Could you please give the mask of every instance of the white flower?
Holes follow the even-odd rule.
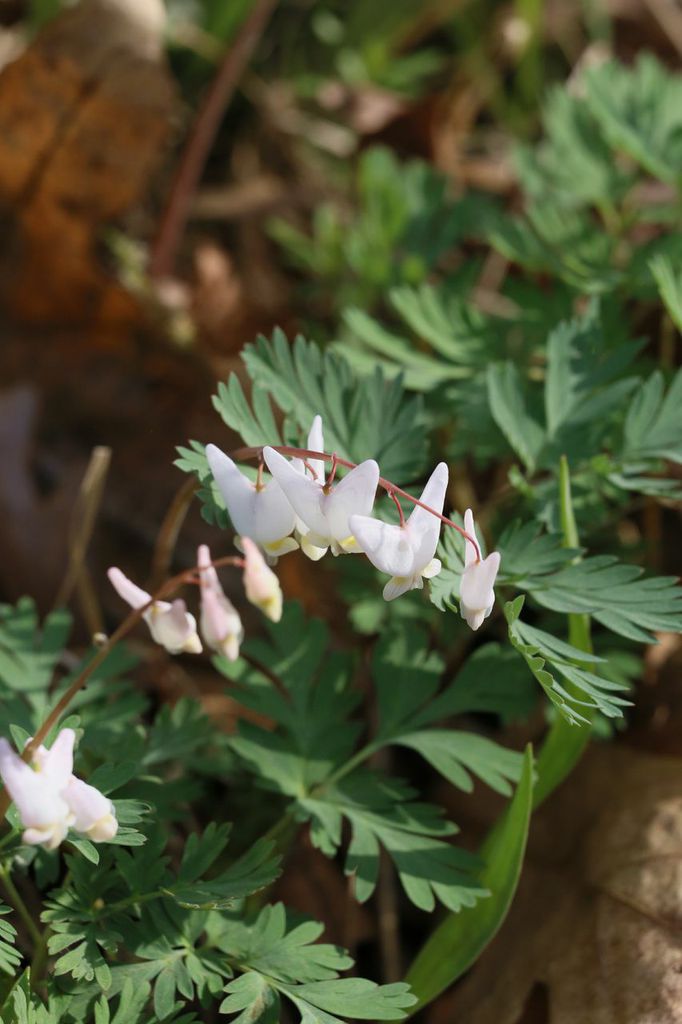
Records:
[[[276,480],[271,480],[259,486],[248,479],[231,459],[216,446],[210,443],[205,449],[209,466],[224,501],[237,534],[255,541],[272,561],[298,547],[296,540],[291,536],[296,520],[295,512]]]
[[[375,460],[367,460],[350,471],[339,483],[326,487],[324,476],[316,481],[300,473],[274,449],[267,447],[263,449],[263,456],[270,471],[280,485],[297,514],[308,529],[306,536],[308,544],[325,550],[330,547],[333,554],[361,551],[349,525],[349,517],[355,513],[366,515],[371,511],[379,478],[379,468]]]
[[[112,802],[97,789],[72,775],[70,780],[62,795],[68,804],[73,815],[72,828],[85,835],[94,842],[103,842],[111,840],[119,829]]]
[[[26,764],[5,739],[0,739],[0,776],[19,813],[24,829],[23,842],[33,845],[41,845],[50,850],[57,848],[71,827],[97,842],[111,840],[119,829],[112,802],[94,787],[87,784],[72,774],[75,733],[70,729],[62,729],[50,749],[41,746],[35,751],[32,764]]]
[[[422,589],[424,578],[429,579],[437,575],[441,569],[441,562],[435,556],[440,533],[441,522],[437,517],[417,505],[403,526],[389,524],[374,518],[360,515],[351,515],[350,526],[361,548],[375,567],[392,577],[383,589],[383,596],[387,601],[392,600],[412,589]],[[438,512],[442,512],[448,481],[448,470],[445,463],[440,463],[432,473],[424,488],[420,500]]]
[[[179,598],[172,602],[156,601],[144,612],[142,617],[149,627],[153,640],[162,646],[171,654],[188,653],[200,653],[202,649],[194,616],[188,612],[184,601]],[[123,574],[120,569],[113,567],[108,570],[108,578],[122,599],[134,609],[139,609],[151,601],[151,595],[137,586]]]
[[[323,557],[328,549],[327,546],[321,547],[317,546],[310,541],[311,530],[297,514],[295,532],[301,548],[304,553],[309,559],[316,561]],[[324,441],[322,419],[320,415],[315,415],[307,440],[307,450],[324,452]],[[326,471],[325,460],[310,459],[306,461],[311,471],[312,479],[320,483],[324,483]],[[296,466],[299,460],[294,460]]]
[[[465,550],[465,567],[460,584],[460,611],[462,616],[473,630],[477,630],[492,611],[495,598],[493,587],[499,569],[501,555],[497,552],[490,553],[484,560],[479,560],[473,545],[467,540]],[[473,515],[470,509],[467,509],[464,516],[464,528],[477,541]]]
[[[206,545],[201,545],[198,550],[198,565],[200,569],[201,608],[200,623],[202,636],[208,647],[233,661],[238,658],[240,643],[243,637],[243,628],[239,614],[224,592],[215,569],[211,564],[211,557],[209,549]]]
[[[259,549],[253,541],[247,537],[241,538],[245,561],[243,580],[247,598],[251,603],[260,608],[267,617],[275,622],[280,621],[282,615],[283,597],[278,578],[266,563]]]

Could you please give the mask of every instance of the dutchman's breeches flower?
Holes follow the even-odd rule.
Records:
[[[210,444],[205,448],[208,463],[236,531],[242,537],[249,537],[262,548],[269,560],[275,563],[278,557],[298,548],[298,543],[291,535],[296,523],[296,514],[277,481],[271,480],[264,484],[251,482],[239,469],[233,461],[215,445]],[[302,477],[302,463],[296,468],[291,469]]]
[[[283,598],[278,578],[266,563],[257,545],[248,537],[242,537],[241,540],[245,563],[243,580],[247,599],[256,606],[273,622],[279,622],[282,616]]]
[[[71,827],[95,842],[109,841],[117,834],[118,826],[112,802],[94,787],[87,784],[72,774],[75,733],[70,729],[62,729],[49,750],[42,745],[36,750],[32,764],[26,764],[5,739],[0,739],[0,777],[18,811],[24,828],[23,842],[33,845],[41,845],[50,850],[57,848]]]
[[[500,552],[493,552],[482,560],[478,560],[476,551],[471,543],[467,541],[465,551],[465,566],[460,583],[460,610],[462,616],[473,630],[477,630],[490,614],[494,605],[495,596],[493,587],[500,565]],[[466,531],[477,540],[473,515],[471,509],[467,509],[464,516],[464,526]]]
[[[233,661],[238,658],[240,644],[243,637],[243,628],[239,614],[224,592],[215,569],[211,564],[211,557],[209,549],[206,545],[200,545],[197,558],[200,573],[201,607],[200,624],[202,637],[209,648]]]
[[[271,447],[264,447],[263,457],[272,475],[280,485],[296,514],[308,529],[307,542],[316,548],[325,550],[331,547],[333,555],[361,551],[350,526],[349,519],[353,514],[368,515],[372,508],[379,479],[379,466],[374,460],[368,460],[355,467],[337,484],[327,485],[323,476],[316,481],[300,473],[280,454]]]
[[[440,533],[441,521],[425,509],[416,506],[407,521],[401,525],[389,524],[375,518],[356,514],[350,516],[350,527],[360,547],[375,567],[391,576],[382,593],[386,600],[392,600],[412,589],[423,588],[423,580],[436,576],[441,571],[441,563],[435,556]],[[434,470],[423,491],[420,500],[438,512],[442,512],[448,483],[448,470],[445,463],[440,463]]]
[[[311,530],[297,514],[296,519],[295,533],[300,545],[301,549],[309,559],[316,561],[323,557],[328,550],[328,546],[316,546],[311,540]],[[324,440],[322,420],[321,415],[315,415],[307,440],[307,450],[324,452]],[[325,480],[326,468],[324,460],[309,459],[305,465],[310,468],[305,470],[312,477],[313,481],[320,483]],[[299,460],[294,460],[295,465]]]
[[[202,647],[197,631],[196,618],[188,612],[184,600],[178,599],[172,602],[156,601],[143,613],[143,617],[149,628],[154,641],[162,646],[171,654],[188,653],[201,653]],[[120,569],[113,567],[108,570],[108,578],[122,599],[134,609],[142,608],[151,601],[151,595],[140,588],[127,578]]]

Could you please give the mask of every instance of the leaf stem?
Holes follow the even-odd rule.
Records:
[[[534,792],[533,802],[535,807],[542,803],[569,774],[582,755],[589,741],[592,731],[590,725],[570,724],[558,713],[539,752],[536,764],[538,779]],[[560,517],[563,535],[562,545],[566,548],[579,549],[580,544],[571,495],[570,470],[566,456],[561,456],[559,471]],[[581,613],[569,613],[568,618],[569,642],[578,649],[589,654],[593,653],[589,615]],[[579,555],[573,561],[580,561]]]

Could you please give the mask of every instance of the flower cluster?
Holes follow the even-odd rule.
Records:
[[[35,751],[31,763],[26,763],[12,748],[6,739],[0,737],[0,777],[9,795],[16,806],[24,828],[23,841],[31,845],[40,845],[49,850],[57,848],[66,836],[70,828],[94,842],[104,842],[113,839],[119,829],[113,803],[97,789],[73,775],[74,730],[67,728],[60,731],[50,749],[40,745]]]
[[[327,477],[324,459],[286,458],[272,447],[265,446],[261,456],[273,478],[264,484],[261,470],[255,483],[248,479],[233,461],[213,444],[205,449],[209,466],[243,545],[248,537],[260,547],[272,565],[281,555],[300,547],[307,556],[317,561],[330,549],[333,555],[363,552],[376,568],[390,577],[383,590],[385,600],[393,600],[410,590],[423,587],[423,580],[437,576],[442,566],[436,555],[448,482],[447,464],[440,462],[431,475],[411,515],[406,521],[400,508],[400,524],[390,524],[371,515],[378,486],[382,484],[391,493],[393,489],[381,478],[378,464],[370,459],[356,466],[342,479],[335,483],[336,461]],[[495,580],[501,556],[496,552],[481,560],[471,510],[465,512],[466,554],[460,589],[460,610],[470,627],[477,630],[493,608]],[[308,438],[308,451],[324,453],[324,440],[321,416],[315,416]]]
[[[315,416],[308,438],[308,448],[289,460],[273,447],[265,446],[255,482],[245,475],[231,458],[211,443],[206,448],[207,461],[237,532],[236,544],[245,557],[231,560],[243,564],[245,596],[275,622],[282,617],[282,591],[271,567],[283,555],[299,548],[312,560],[318,560],[331,550],[333,555],[364,553],[376,568],[389,577],[382,593],[387,602],[418,588],[441,571],[441,561],[435,557],[440,535],[443,511],[449,479],[446,463],[436,465],[418,500],[399,491],[416,505],[406,520],[397,497],[398,488],[381,478],[378,464],[371,458],[351,468],[342,479],[335,480],[339,460],[333,455],[331,470],[327,475],[322,419]],[[244,629],[238,612],[223,591],[207,545],[198,549],[197,568],[201,594],[200,626],[181,598],[170,602],[157,599],[127,578],[119,568],[110,568],[108,576],[118,593],[145,621],[154,640],[172,654],[201,652],[202,643],[231,660],[237,659]],[[465,564],[460,587],[460,610],[470,627],[476,631],[494,608],[494,584],[501,558],[497,551],[481,560],[472,512],[466,510],[462,532],[466,540]],[[389,523],[371,515],[379,485],[387,490],[399,509],[400,523]],[[263,463],[272,477],[263,481]]]
[[[129,580],[119,568],[111,567],[108,572],[109,579],[121,598],[135,610],[141,611],[141,616],[148,626],[153,640],[172,654],[202,652],[202,645],[195,616],[188,611],[185,601],[180,599],[170,602],[158,600]],[[199,625],[201,636],[207,647],[233,661],[237,659],[243,634],[242,622],[238,612],[223,590],[207,546],[200,545],[197,555],[197,566],[201,596]],[[282,591],[277,577],[268,566],[258,546],[246,535],[240,543],[245,558],[233,560],[242,564],[244,589],[248,600],[262,610],[265,615],[273,621],[279,621],[282,613]]]

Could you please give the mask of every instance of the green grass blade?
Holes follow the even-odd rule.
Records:
[[[482,854],[487,862],[480,883],[491,892],[491,896],[472,907],[448,916],[432,935],[419,953],[406,978],[418,1000],[417,1004],[410,1010],[410,1014],[431,1001],[465,972],[495,935],[505,918],[516,890],[524,856],[532,808],[533,778],[532,748],[528,747],[525,753],[522,774],[514,796],[501,821],[484,845]]]

